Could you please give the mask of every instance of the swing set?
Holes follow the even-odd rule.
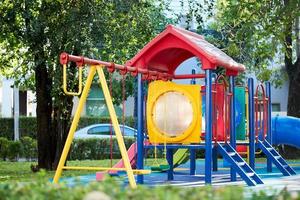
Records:
[[[136,170],[131,167],[127,152],[120,127],[117,118],[116,112],[113,105],[111,94],[112,86],[109,90],[102,67],[109,67],[111,74],[115,69],[119,69],[125,75],[127,68],[117,64],[87,59],[82,57],[78,57],[70,55],[63,53],[61,56],[60,61],[63,65],[63,88],[64,92],[68,95],[81,95],[77,109],[75,113],[65,145],[54,177],[53,182],[56,183],[58,182],[63,170],[78,170],[107,171],[111,170],[118,171],[126,171],[128,176],[129,182],[131,187],[136,188],[136,183],[133,174],[146,174],[152,172],[149,170]],[[96,73],[97,72],[99,79],[100,84],[104,95],[109,113],[112,125],[114,129],[118,144],[125,167],[126,168],[99,167],[87,167],[69,166],[65,166],[66,159],[69,152],[80,117],[81,113],[91,87],[92,82]],[[76,62],[79,72],[78,79],[79,79],[78,83],[79,87],[77,92],[68,91],[67,86],[67,63],[70,61]],[[84,88],[82,90],[82,69],[85,64],[90,64],[90,68]],[[112,128],[111,131],[111,141],[110,145],[111,153],[111,162],[112,160]],[[123,108],[123,132],[124,134],[124,112]],[[125,77],[123,77],[123,91],[124,89]],[[123,107],[124,109],[125,104],[123,102]],[[134,72],[132,67],[130,70]],[[124,92],[123,92],[123,99],[125,94]]]

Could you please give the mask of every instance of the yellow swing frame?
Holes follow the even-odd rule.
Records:
[[[125,145],[122,134],[120,129],[119,124],[113,104],[112,100],[107,84],[103,70],[104,66],[98,65],[92,65],[89,72],[86,83],[83,89],[82,94],[80,98],[78,107],[77,108],[66,140],[53,180],[54,183],[58,183],[61,176],[63,170],[82,170],[105,171],[113,170],[118,171],[126,171],[131,188],[137,188],[135,177],[134,179],[134,174],[147,174],[151,173],[151,170],[133,170],[131,166]],[[66,159],[68,154],[70,150],[71,144],[74,138],[74,135],[77,128],[82,110],[87,98],[94,77],[97,72],[99,77],[100,85],[102,89],[108,109],[109,113],[116,136],[118,144],[125,167],[125,168],[98,167],[87,167],[69,166],[65,166]],[[78,95],[81,93],[82,75],[82,70],[79,66],[79,91],[75,93],[76,92],[67,92],[67,80],[66,65],[63,65],[63,89],[66,94],[71,95]]]

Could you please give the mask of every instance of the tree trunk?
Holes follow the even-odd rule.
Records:
[[[61,156],[64,145],[67,138],[71,123],[72,110],[73,106],[73,96],[65,95],[62,90],[61,90],[56,93],[53,109],[53,124],[52,128],[55,141],[53,141],[55,155],[54,159],[53,168],[56,169]],[[67,84],[69,89],[75,91],[78,87],[78,82],[75,76],[78,71],[78,68],[75,63],[71,63],[68,68],[68,75],[70,79]],[[62,82],[62,67],[58,66],[56,70],[56,74],[54,77],[55,87],[61,88]],[[78,51],[74,51],[75,55]]]
[[[55,149],[55,155],[53,167],[56,169],[66,140],[67,138],[70,127],[72,109],[73,105],[73,97],[64,95],[65,96],[61,96],[61,105],[55,108],[54,110],[53,129],[56,140],[55,143],[56,144]]]
[[[38,150],[38,168],[44,168],[42,169],[53,170],[52,165],[54,157],[52,148],[53,146],[52,142],[51,129],[51,122],[52,106],[51,89],[52,83],[47,70],[46,63],[40,61],[44,60],[40,58],[36,58],[36,63],[38,63],[35,69],[35,80],[37,106],[36,110],[37,116],[37,128]]]

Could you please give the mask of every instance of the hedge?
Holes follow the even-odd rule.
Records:
[[[19,128],[20,126],[20,134],[22,137],[27,136],[31,137],[36,139],[37,126],[35,117],[20,117]],[[4,137],[11,140],[14,138],[14,119],[12,118],[0,118],[0,137]],[[80,121],[78,125],[78,129],[85,127],[92,124],[101,123],[110,123],[110,119],[106,117],[81,117]],[[131,127],[135,127],[134,117],[126,117],[125,119],[125,123],[126,125]],[[123,124],[122,119],[119,119],[120,124]]]
[[[91,138],[89,139],[75,139],[72,144],[71,149],[69,156],[69,160],[84,160],[88,159],[95,160],[106,159],[110,159],[111,152],[112,152],[113,159],[117,159],[121,158],[121,156],[117,142],[116,138],[112,138],[112,146],[110,143],[110,138]],[[27,136],[20,138],[20,141],[13,141],[3,137],[0,137],[0,159],[5,160],[10,159],[8,160],[14,161],[18,157],[26,158],[26,160],[37,159],[37,143],[36,139],[33,139]],[[135,138],[124,138],[125,145],[127,149],[135,142]],[[112,147],[112,151],[111,151],[111,147]]]
[[[0,137],[0,159],[5,160],[9,159],[10,161],[14,161],[19,157],[26,158],[26,160],[36,159],[37,157],[37,144],[36,140],[31,138],[27,136],[20,138],[20,141],[13,141],[3,137]]]
[[[290,192],[285,189],[281,191],[275,191],[270,189],[266,190],[259,190],[256,192],[247,190],[240,186],[226,186],[212,187],[208,186],[200,187],[174,187],[170,186],[160,187],[150,187],[139,185],[137,189],[126,188],[122,185],[122,181],[118,182],[111,178],[107,178],[105,181],[83,185],[79,183],[76,185],[71,187],[65,184],[55,184],[40,181],[24,183],[14,182],[13,183],[5,182],[0,183],[0,199],[6,200],[7,199],[19,199],[26,200],[37,199],[41,200],[46,199],[73,200],[90,200],[94,199],[109,200],[124,200],[128,199],[133,200],[139,200],[143,199],[148,200],[180,200],[184,199],[193,200],[240,200],[244,199],[253,200],[265,200],[269,199],[276,200],[286,200],[299,199],[299,192]]]
[[[112,145],[111,145],[110,141],[111,141],[109,138],[92,138],[88,139],[75,139],[72,144],[71,149],[71,151],[69,155],[69,159],[72,160],[84,160],[88,159],[95,160],[110,159],[111,155],[111,151],[113,159],[117,159],[121,158],[120,150],[119,149],[116,138],[112,139]],[[135,142],[135,138],[124,138],[124,142],[127,149]],[[112,147],[112,152],[111,149],[111,148]]]
[[[112,153],[112,159],[121,159],[121,154],[117,142],[116,138],[112,138],[112,145],[110,138],[90,138],[88,139],[74,139],[71,148],[69,155],[69,160],[88,160],[86,159],[94,160],[111,159],[111,151]],[[5,160],[10,159],[8,160],[14,161],[18,157],[26,158],[26,160],[31,160],[37,158],[37,141],[27,136],[21,138],[20,141],[15,141],[9,140],[3,137],[0,137],[0,159]],[[129,138],[125,137],[124,142],[127,149],[137,140],[134,138]],[[146,151],[145,156],[148,158],[154,158],[154,150],[153,149]],[[165,151],[157,149],[157,158],[165,158]],[[197,157],[203,157],[203,152],[197,151]]]

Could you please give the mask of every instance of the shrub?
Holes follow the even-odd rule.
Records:
[[[6,160],[8,152],[9,141],[8,139],[4,137],[0,137],[0,157],[4,160]]]
[[[6,156],[10,159],[8,160],[15,161],[19,155],[22,155],[22,145],[20,141],[9,141],[8,150],[8,156]]]
[[[37,158],[37,140],[31,138],[27,136],[25,136],[20,139],[22,146],[22,156],[26,158],[27,161],[31,160],[33,158]]]

